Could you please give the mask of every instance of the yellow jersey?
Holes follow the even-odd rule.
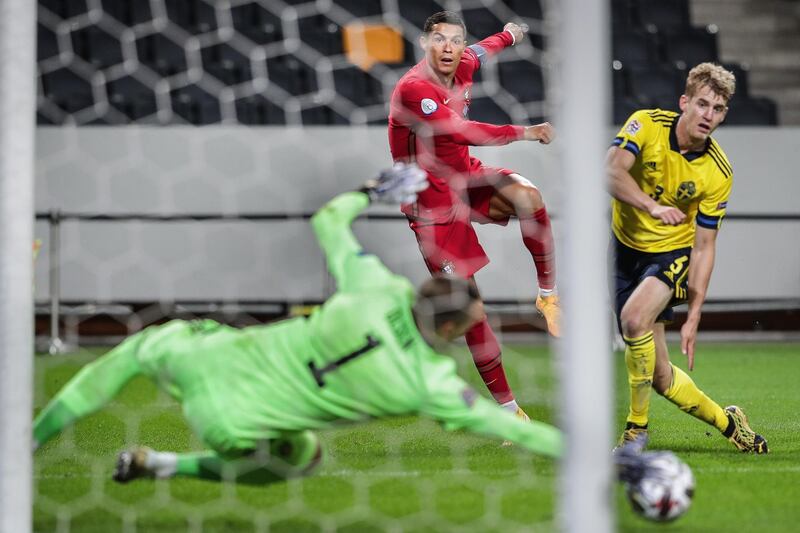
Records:
[[[718,229],[725,214],[733,179],[732,167],[718,143],[709,137],[703,151],[680,153],[675,130],[679,115],[671,111],[653,109],[636,111],[628,120],[614,139],[613,144],[634,154],[637,158],[629,172],[640,188],[660,204],[678,208],[687,215],[685,223],[675,226],[664,224],[647,213],[613,198],[612,228],[618,240],[628,247],[644,252],[657,253],[693,246],[696,225],[712,229]]]

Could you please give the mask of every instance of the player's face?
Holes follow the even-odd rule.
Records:
[[[703,86],[693,96],[682,95],[679,103],[686,126],[686,131],[691,139],[704,140],[717,128],[724,119],[728,109],[726,100],[721,96],[717,94],[708,86]]]
[[[434,71],[444,76],[448,76],[454,74],[459,63],[466,46],[465,36],[461,26],[447,23],[440,23],[433,26],[429,33],[421,37],[420,42],[426,53],[427,61]]]

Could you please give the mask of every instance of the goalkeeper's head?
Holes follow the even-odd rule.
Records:
[[[475,324],[485,317],[483,306],[480,296],[475,286],[467,280],[458,277],[446,275],[436,275],[422,284],[419,289],[413,311],[418,327],[427,340],[436,342],[451,341],[461,336]]]

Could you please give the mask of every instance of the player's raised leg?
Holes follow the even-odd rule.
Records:
[[[653,383],[654,389],[685,412],[717,428],[735,446],[744,452],[767,453],[768,449],[766,440],[762,436],[755,433],[749,426],[746,417],[740,408],[733,406],[724,409],[705,394],[688,374],[670,362],[666,342],[664,324],[659,323],[654,326],[654,337],[657,355]]]
[[[539,291],[536,301],[536,306],[546,319],[548,330],[553,336],[560,337],[560,309],[556,286],[555,249],[549,215],[540,192],[530,181],[518,174],[500,175],[489,205],[489,217],[495,220],[502,220],[515,215],[519,220],[523,243],[531,255],[536,268]]]
[[[293,478],[309,475],[322,463],[322,447],[316,434],[310,431],[302,431],[259,443],[254,449],[234,450],[223,454],[212,451],[192,453],[177,453],[153,450],[142,447],[120,453],[112,479],[124,483],[140,478],[154,478],[191,477],[216,481],[234,481],[241,483],[262,485]]]
[[[34,441],[33,446],[35,450],[77,420],[97,411],[107,404],[130,380],[141,372],[136,353],[146,332],[141,332],[130,337],[109,352],[84,367],[64,386],[39,414],[34,421],[33,435]]]

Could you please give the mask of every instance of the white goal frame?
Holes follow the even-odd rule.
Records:
[[[565,322],[565,336],[559,348],[561,400],[561,424],[566,436],[566,452],[560,468],[559,524],[562,531],[608,533],[614,529],[614,515],[612,506],[613,484],[611,455],[612,387],[612,365],[607,302],[607,249],[609,238],[608,209],[610,201],[605,188],[604,155],[608,145],[607,132],[610,121],[610,55],[609,8],[607,0],[594,1],[566,0],[562,2],[551,1],[548,10],[556,19],[552,25],[555,87],[550,92],[555,109],[555,125],[560,134],[560,168],[563,173],[565,229],[559,242],[562,256],[560,271],[567,284],[562,296]]]
[[[33,376],[33,305],[32,300],[33,188],[36,85],[36,14],[38,2],[30,0],[0,0],[0,531],[26,533],[32,528],[32,476],[31,431]]]

